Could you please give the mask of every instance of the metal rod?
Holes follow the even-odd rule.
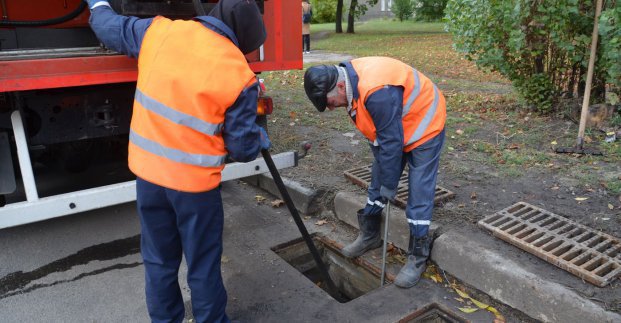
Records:
[[[382,264],[381,279],[380,286],[383,286],[385,281],[386,258],[387,254],[387,245],[388,231],[390,214],[391,204],[388,200],[385,218],[384,231],[383,247],[382,254]]]
[[[277,187],[290,212],[312,255],[322,276],[327,284],[328,289],[335,298],[341,298],[340,293],[329,275],[327,268],[321,258],[295,206],[284,184],[268,150],[262,148],[261,152],[264,160],[267,165]]]
[[[588,112],[588,109],[591,92],[591,87],[592,83],[595,59],[596,59],[596,50],[598,38],[598,19],[600,15],[602,7],[602,0],[597,0],[596,7],[596,11],[594,21],[590,54],[584,95],[579,126],[579,132],[576,144],[577,148],[582,149],[584,142],[584,136],[586,125],[586,120]]]

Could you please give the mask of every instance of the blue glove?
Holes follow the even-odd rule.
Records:
[[[107,0],[83,0],[88,3],[89,10],[90,9],[92,9],[93,5],[94,5],[99,2],[106,2],[107,4]]]
[[[390,201],[394,201],[395,197],[396,197],[397,189],[389,189],[386,187],[382,185],[380,188],[380,196]]]
[[[260,131],[260,143],[261,149],[266,150],[270,148],[271,147],[271,143],[265,130],[261,127],[259,127]]]

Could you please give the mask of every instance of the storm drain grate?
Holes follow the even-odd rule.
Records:
[[[594,230],[588,227],[524,202],[520,202],[477,222],[480,226],[492,232],[497,237],[541,258],[546,261],[563,269],[591,283],[601,287],[606,286],[621,273],[621,240],[612,236]]]
[[[371,165],[361,167],[349,170],[344,172],[345,177],[357,185],[366,189],[370,185],[371,177]],[[403,208],[407,205],[408,195],[408,175],[407,170],[401,175],[399,182],[396,199],[396,205]],[[434,200],[436,204],[447,200],[454,197],[454,193],[440,186],[436,186]]]

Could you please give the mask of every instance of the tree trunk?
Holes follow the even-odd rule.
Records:
[[[348,14],[348,18],[347,33],[354,33],[354,23],[355,17],[354,13],[356,9],[357,5],[357,0],[351,0],[350,6]]]
[[[343,0],[339,0],[337,1],[336,16],[336,28],[335,32],[337,33],[341,33],[343,32],[342,25],[342,18],[343,4]]]

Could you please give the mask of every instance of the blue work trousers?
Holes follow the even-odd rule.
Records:
[[[445,132],[443,131],[438,135],[409,152],[403,153],[400,173],[408,163],[408,200],[405,212],[410,228],[410,232],[412,236],[419,238],[427,235],[432,216],[434,202],[437,174],[442,147],[445,139]],[[372,146],[371,148],[375,157],[372,167],[372,173],[371,182],[368,191],[368,198],[364,213],[367,214],[379,214],[384,207],[385,200],[380,195],[380,188],[381,184],[380,177],[379,165],[377,161],[377,154],[379,154],[379,147]]]
[[[230,322],[225,313],[227,298],[221,275],[222,236],[223,226],[223,209],[219,187],[202,193],[189,193],[168,189],[137,178],[137,205],[141,223],[141,251],[145,268],[146,302],[152,322],[182,322],[185,314],[184,305],[178,280],[178,270],[184,253],[188,268],[187,281],[191,291],[191,300],[194,317],[197,322]]]

